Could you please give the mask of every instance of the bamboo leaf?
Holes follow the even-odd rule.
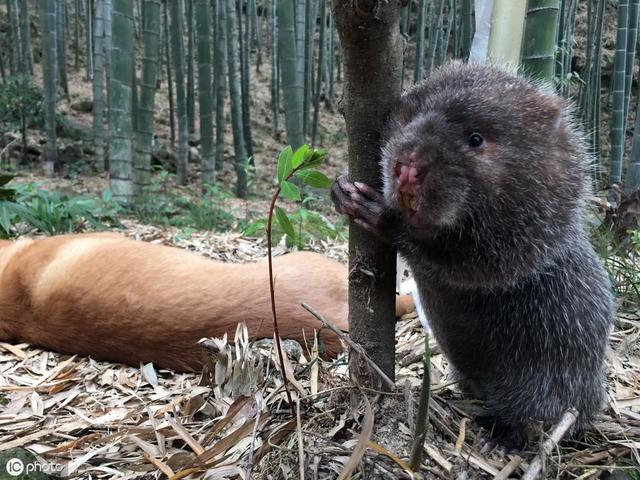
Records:
[[[280,226],[284,233],[293,239],[296,237],[294,229],[285,211],[281,207],[276,206],[276,218]]]
[[[297,172],[296,171],[296,176],[309,186],[316,188],[323,188],[327,189],[331,187],[332,183],[330,179],[325,175],[321,172],[317,170],[302,170]]]
[[[292,183],[284,180],[281,184],[281,190],[284,197],[290,200],[295,201],[301,201],[301,196],[300,189],[296,185]]]
[[[288,146],[284,149],[283,149],[278,158],[277,167],[277,177],[280,185],[291,173],[293,169],[292,164],[292,160],[293,152],[291,146]]]

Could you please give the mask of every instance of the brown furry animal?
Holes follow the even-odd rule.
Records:
[[[0,340],[32,343],[55,351],[91,356],[96,359],[127,363],[132,365],[152,361],[159,367],[181,370],[194,370],[201,367],[201,354],[197,342],[200,338],[233,334],[238,323],[246,322],[251,338],[272,338],[273,332],[266,262],[243,264],[229,264],[212,261],[181,249],[134,241],[113,233],[58,236],[39,240],[0,241]],[[302,301],[310,304],[341,329],[347,330],[347,272],[344,266],[317,253],[297,252],[274,258],[276,297],[281,337],[298,340],[302,345],[313,340],[313,332],[322,325],[299,305]],[[331,357],[338,354],[342,347],[336,335],[324,329],[321,334],[326,354]]]

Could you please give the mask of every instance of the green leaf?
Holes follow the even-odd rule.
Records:
[[[295,169],[299,167],[311,154],[309,145],[305,144],[295,150],[297,151],[293,154],[292,161],[292,168]]]
[[[302,207],[299,209],[299,213],[301,218],[303,222],[306,222],[308,218],[308,210]]]
[[[326,151],[323,149],[314,149],[312,153],[300,168],[302,170],[313,168],[319,166],[325,160],[326,156]]]
[[[293,226],[290,221],[285,211],[281,207],[275,206],[276,214],[276,218],[281,228],[285,233],[285,234],[289,236],[293,239],[295,239],[295,232]]]
[[[277,173],[278,183],[281,184],[291,173],[293,169],[292,164],[292,156],[293,154],[291,146],[287,146],[286,148],[282,150],[278,158],[277,169]]]
[[[250,237],[260,230],[265,230],[266,228],[266,222],[263,220],[259,220],[251,224],[243,231],[243,235]]]
[[[0,202],[0,227],[4,232],[3,237],[9,237],[11,230],[11,215],[9,211],[4,207],[3,202]]]
[[[301,196],[300,189],[294,184],[284,180],[281,184],[281,190],[284,197],[290,200],[295,201],[301,201]]]
[[[296,176],[309,186],[316,188],[323,188],[327,189],[331,187],[332,183],[330,179],[325,175],[321,172],[317,170],[301,170],[296,172]]]

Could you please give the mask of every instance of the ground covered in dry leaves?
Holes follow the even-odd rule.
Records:
[[[269,341],[250,343],[241,327],[235,337],[207,342],[207,366],[202,374],[176,374],[146,365],[136,368],[61,355],[25,345],[0,344],[0,463],[27,448],[56,475],[74,478],[209,478],[214,479],[349,478],[384,479],[405,478],[521,478],[533,464],[542,460],[543,478],[637,478],[640,462],[640,357],[636,343],[640,334],[640,316],[623,315],[612,338],[608,364],[608,393],[605,413],[583,441],[555,449],[540,457],[539,443],[518,454],[480,453],[478,440],[482,432],[471,418],[478,405],[462,396],[447,379],[447,364],[432,343],[432,394],[428,431],[420,472],[412,472],[408,465],[423,369],[424,333],[415,314],[406,315],[397,323],[396,391],[385,393],[358,388],[348,379],[346,355],[330,363],[319,360],[313,345],[310,352],[290,344],[285,347],[290,354],[285,368],[293,400],[292,409],[287,403],[278,362]],[[194,234],[187,239],[171,230],[126,223],[127,234],[137,239],[175,245],[225,261],[250,261],[265,255],[265,244],[236,235]],[[345,245],[319,242],[313,248],[345,261]]]

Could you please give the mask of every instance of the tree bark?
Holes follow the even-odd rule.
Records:
[[[336,24],[341,40],[344,65],[344,89],[342,108],[347,128],[349,176],[352,181],[360,181],[379,188],[382,184],[379,168],[379,134],[386,116],[400,94],[401,78],[402,44],[399,28],[401,1],[371,0],[348,2],[334,0],[333,5]],[[394,316],[396,255],[394,250],[356,225],[351,224],[349,231],[350,276],[349,281],[349,316],[351,337],[360,344],[387,376],[394,379],[395,349],[395,321]],[[363,360],[352,350],[350,360],[351,376],[361,383],[379,386],[378,380],[368,372]]]

